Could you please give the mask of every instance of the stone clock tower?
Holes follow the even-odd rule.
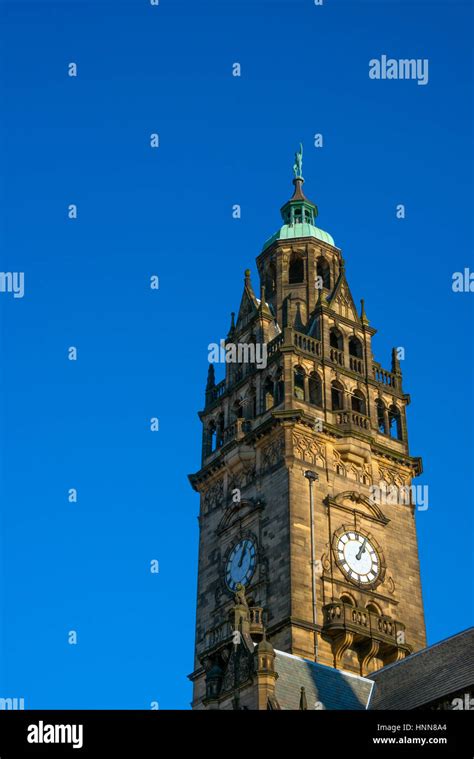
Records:
[[[362,302],[357,310],[346,278],[343,258],[332,237],[316,226],[317,208],[303,193],[301,152],[296,155],[293,195],[282,207],[283,226],[265,243],[256,261],[261,284],[257,297],[246,270],[240,309],[225,342],[225,378],[217,384],[210,364],[201,421],[203,426],[201,469],[189,479],[200,496],[200,531],[193,708],[274,708],[279,655],[282,665],[297,658],[363,677],[425,646],[425,633],[415,526],[415,509],[410,497],[412,478],[421,473],[421,460],[409,455],[405,409],[411,398],[403,390],[400,364],[394,348],[390,371],[375,361],[371,348],[375,329],[370,325]],[[376,485],[391,498],[378,498]]]

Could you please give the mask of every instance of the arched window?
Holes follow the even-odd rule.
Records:
[[[275,265],[272,263],[270,263],[267,270],[265,280],[265,285],[266,295],[270,296],[275,293],[276,285],[276,274]]]
[[[402,433],[401,416],[399,409],[395,405],[391,405],[389,409],[389,433],[391,437],[399,440],[403,439]]]
[[[329,265],[325,258],[321,256],[317,260],[317,276],[321,277],[323,288],[330,289],[331,286],[330,269]]]
[[[360,390],[356,389],[352,395],[351,400],[351,407],[354,412],[361,414],[366,415],[366,402],[364,394]]]
[[[362,358],[363,354],[362,344],[360,340],[354,336],[349,337],[349,355],[358,358]]]
[[[333,381],[331,385],[331,398],[332,410],[334,411],[343,409],[343,388],[341,384],[337,381]]]
[[[330,331],[330,347],[339,350],[343,351],[343,337],[341,332],[337,328],[333,327]]]
[[[238,364],[234,362],[228,364],[231,381],[232,384],[239,382],[243,377],[243,364]]]
[[[304,282],[304,259],[294,254],[293,255],[290,262],[289,271],[289,283],[292,284],[300,283]]]
[[[235,419],[239,419],[244,417],[244,406],[242,402],[243,401],[239,399],[237,400],[236,400],[232,407],[233,415]]]
[[[281,404],[284,400],[284,383],[282,371],[280,370],[276,377],[276,405]]]
[[[217,422],[216,433],[216,448],[222,447],[224,440],[224,418],[223,414],[220,414]]]
[[[255,389],[251,388],[248,394],[243,401],[244,415],[246,419],[251,419],[255,418],[256,414],[256,396]]]
[[[217,430],[215,420],[212,420],[209,424],[208,429],[206,447],[206,454],[209,455],[216,450]]]
[[[367,612],[368,611],[374,613],[378,615],[381,615],[381,611],[378,607],[377,605],[372,602],[371,602],[366,605]]]
[[[352,597],[346,594],[342,594],[340,598],[341,602],[353,606],[355,606],[354,599],[353,601]]]
[[[265,382],[264,387],[264,401],[263,405],[265,411],[271,409],[274,405],[274,384],[270,377],[268,377]]]
[[[309,391],[309,402],[314,405],[318,407],[322,407],[322,387],[321,380],[317,372],[312,372],[309,377],[308,385]]]
[[[294,397],[300,400],[305,400],[305,373],[303,368],[299,366],[294,367]]]
[[[387,433],[386,427],[385,414],[385,405],[381,399],[377,397],[376,401],[377,423],[378,430],[383,434]]]
[[[242,341],[247,347],[242,347],[242,362],[240,365],[242,372],[242,377],[243,377],[252,372],[255,367],[255,363],[257,354],[257,342],[255,334],[252,332],[246,341]]]

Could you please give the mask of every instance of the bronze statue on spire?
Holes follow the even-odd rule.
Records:
[[[303,147],[301,142],[300,144],[300,150],[295,153],[295,162],[293,166],[293,170],[295,178],[302,178],[302,171],[303,151]]]

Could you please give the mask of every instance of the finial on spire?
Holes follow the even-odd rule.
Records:
[[[215,372],[213,364],[211,364],[213,363],[209,364],[206,389],[207,391],[215,386]]]
[[[266,290],[265,285],[261,284],[260,291],[260,302],[258,308],[259,313],[273,319],[272,313],[269,308],[266,301]]]
[[[361,299],[361,309],[360,318],[362,323],[368,326],[369,322],[369,321],[366,315],[365,308],[365,304],[364,299]]]
[[[399,359],[399,355],[398,353],[399,349],[394,347],[393,349],[392,347],[392,372],[396,374],[400,374],[401,376],[401,369]]]
[[[304,686],[301,686],[300,693],[299,710],[307,710],[308,708],[306,695]]]
[[[303,153],[303,147],[301,142],[300,144],[300,150],[295,153],[295,162],[293,166],[293,170],[295,179],[303,179],[302,171]]]

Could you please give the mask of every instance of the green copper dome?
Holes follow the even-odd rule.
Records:
[[[293,225],[285,224],[263,244],[263,250],[270,246],[275,240],[281,240],[292,239],[302,237],[313,237],[335,247],[334,238],[328,233],[309,223],[294,223]]]
[[[263,251],[277,240],[288,240],[303,237],[313,237],[335,247],[334,240],[331,235],[315,226],[314,221],[318,214],[317,206],[305,197],[302,188],[304,181],[302,174],[302,147],[300,144],[300,151],[295,154],[295,164],[293,168],[295,176],[293,183],[295,187],[294,193],[290,200],[281,207],[281,213],[284,224],[277,232],[264,243]]]

